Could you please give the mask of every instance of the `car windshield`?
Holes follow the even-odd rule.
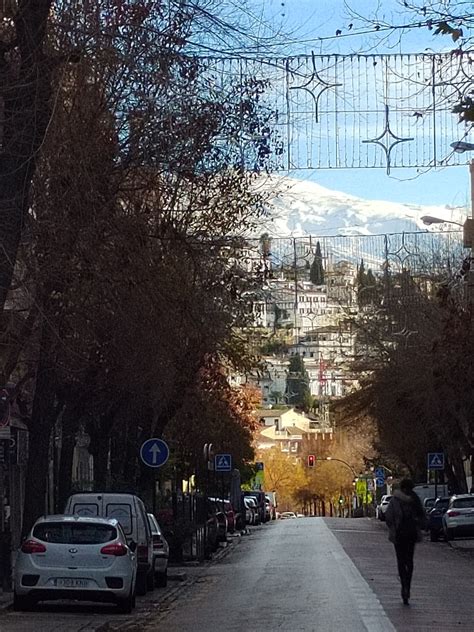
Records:
[[[33,537],[39,540],[52,543],[65,544],[79,544],[90,545],[106,543],[117,538],[117,531],[113,525],[76,523],[60,522],[44,522],[35,526],[33,533]]]
[[[453,501],[452,507],[459,508],[469,508],[474,507],[474,497],[470,498],[460,498]]]

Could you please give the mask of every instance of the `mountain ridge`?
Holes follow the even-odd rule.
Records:
[[[427,215],[437,217],[446,221],[462,222],[468,213],[467,208],[444,205],[424,205],[367,199],[324,187],[314,182],[281,176],[268,176],[261,184],[262,189],[268,196],[268,217],[263,223],[263,228],[271,236],[290,236],[294,237],[308,235],[326,237],[334,235],[346,236],[353,235],[371,235],[422,230],[439,231],[443,229],[454,230],[449,224],[433,224],[430,228],[424,225],[420,217]]]

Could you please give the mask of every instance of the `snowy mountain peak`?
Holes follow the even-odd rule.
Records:
[[[467,213],[466,209],[454,208],[447,206],[426,206],[360,198],[343,192],[331,190],[311,181],[300,180],[283,176],[268,176],[260,185],[269,195],[269,217],[264,224],[264,230],[273,236],[295,236],[310,235],[319,236],[342,235],[365,235],[419,230],[440,230],[440,225],[436,224],[429,228],[423,224],[421,217],[428,215],[450,221],[461,222]],[[444,225],[452,230],[454,226]]]

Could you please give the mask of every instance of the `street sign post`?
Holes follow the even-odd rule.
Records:
[[[444,453],[440,452],[436,453],[428,453],[427,458],[427,470],[444,470],[445,464]]]
[[[232,472],[232,456],[229,454],[215,454],[215,472]]]
[[[143,443],[140,449],[140,458],[148,467],[155,468],[162,467],[167,461],[169,457],[169,448],[166,442],[158,438],[151,438]]]
[[[374,472],[376,478],[380,478],[385,479],[385,471],[383,467],[377,467]]]
[[[437,453],[427,453],[427,467],[429,471],[434,471],[435,481],[435,497],[437,497],[438,479],[438,471],[443,471],[445,466],[444,452],[439,452]]]

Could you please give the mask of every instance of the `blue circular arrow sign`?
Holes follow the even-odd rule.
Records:
[[[154,468],[158,468],[164,465],[167,461],[169,457],[169,448],[166,442],[158,438],[151,438],[143,443],[140,449],[140,459],[148,466]]]

